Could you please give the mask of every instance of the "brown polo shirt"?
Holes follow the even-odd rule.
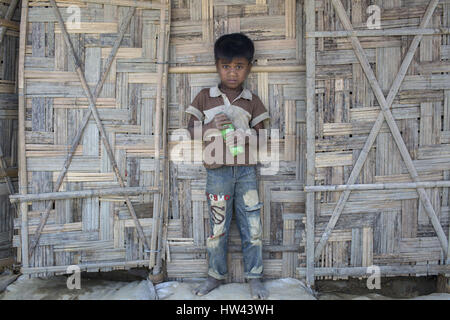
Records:
[[[201,121],[205,135],[203,138],[203,165],[208,169],[220,168],[224,165],[231,166],[241,166],[256,165],[257,161],[257,147],[256,140],[250,141],[247,137],[245,147],[245,152],[237,156],[233,156],[228,149],[218,129],[213,128],[213,118],[220,112],[225,113],[232,122],[235,128],[247,129],[251,129],[257,124],[265,120],[270,118],[269,114],[258,96],[254,94],[249,90],[242,87],[235,89],[225,89],[220,84],[213,87],[202,89],[185,111],[191,115],[190,120]],[[222,151],[222,157],[219,155]],[[190,138],[194,139],[194,135]]]

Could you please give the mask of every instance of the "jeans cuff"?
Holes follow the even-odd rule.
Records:
[[[223,275],[218,274],[218,273],[211,269],[208,270],[208,275],[218,280],[225,280],[227,278],[227,274]]]

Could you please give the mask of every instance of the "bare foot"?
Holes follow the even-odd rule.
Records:
[[[221,280],[216,279],[210,276],[208,276],[208,278],[199,286],[192,291],[192,293],[196,295],[201,296],[205,295],[214,289],[219,286],[224,282]]]
[[[250,279],[249,282],[251,295],[253,299],[259,299],[264,300],[268,298],[269,294],[268,290],[266,289],[260,279]]]

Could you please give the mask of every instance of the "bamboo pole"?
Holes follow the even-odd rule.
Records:
[[[389,183],[367,184],[339,185],[317,186],[306,186],[304,189],[305,192],[317,192],[334,191],[357,190],[380,190],[403,189],[430,188],[441,187],[450,187],[450,180],[445,180],[443,181],[426,181],[406,183]]]
[[[80,264],[76,265],[80,268],[80,271],[84,271],[88,270],[104,268],[123,267],[133,267],[144,266],[148,265],[148,260],[136,260],[132,261],[116,262],[111,262],[88,264]],[[30,274],[47,272],[51,273],[62,272],[67,272],[68,265],[63,266],[54,266],[34,267],[28,268],[22,267],[19,271],[23,274]]]
[[[388,276],[412,274],[426,274],[428,275],[441,273],[450,271],[449,265],[432,265],[428,264],[426,265],[418,265],[412,266],[408,265],[390,266],[378,266],[380,271],[380,276]],[[353,276],[351,277],[369,276],[374,273],[367,267],[316,267],[315,270],[316,276]],[[306,276],[306,268],[297,268],[297,273],[301,278]]]
[[[306,186],[314,186],[315,182],[315,106],[315,38],[308,38],[306,41],[306,87],[307,109],[306,113],[307,137],[306,141],[307,145],[307,153]],[[315,205],[314,200],[315,196],[314,193],[308,193],[306,197],[306,262],[307,274],[306,279],[308,285],[313,286],[314,284],[314,232],[315,234],[314,225]],[[315,5],[314,0],[307,0],[305,4],[306,26],[306,31],[310,32],[315,30]]]
[[[384,112],[380,112],[375,122],[355,164],[348,180],[347,184],[351,185],[355,183],[373,144],[382,126],[384,119]],[[417,48],[422,38],[422,35],[416,35],[413,40],[399,70],[388,95],[386,106],[390,108],[405,76]],[[350,190],[345,190],[341,195],[338,201],[327,226],[324,233],[317,246],[316,245],[315,259],[318,260],[329,237],[341,214],[347,200],[350,194]],[[428,25],[438,1],[432,1],[429,5],[420,25],[420,28],[424,28]],[[374,76],[372,71],[371,84],[377,81],[372,79]],[[367,68],[367,64],[365,63],[366,70],[371,69]],[[333,0],[333,4],[338,4]],[[340,7],[342,7],[342,3],[340,3]],[[338,11],[342,13],[342,9]],[[366,77],[369,77],[366,72]]]
[[[162,265],[163,248],[165,244],[163,238],[165,239],[167,235],[168,220],[168,205],[169,197],[168,195],[170,190],[169,185],[169,168],[168,145],[167,126],[168,128],[168,98],[167,94],[168,68],[168,64],[165,63],[163,72],[165,81],[163,88],[163,105],[164,109],[163,114],[163,127],[162,131],[163,147],[163,168],[162,202],[160,216],[163,219],[160,218],[158,230],[158,238],[156,260],[156,264],[153,271],[153,275],[160,274]],[[168,20],[164,30],[165,48],[165,55],[164,53],[165,61],[169,59],[170,26],[171,22],[171,9],[170,0],[168,0],[167,10]]]
[[[159,192],[159,190],[154,187],[127,187],[125,188],[110,188],[102,189],[82,190],[78,191],[56,192],[34,194],[20,195],[14,195],[10,196],[11,203],[24,202],[40,201],[57,200],[62,200],[80,198],[100,197],[105,196],[134,196],[144,194]]]
[[[148,1],[126,0],[80,0],[86,3],[90,3],[101,4],[118,6],[133,7],[141,9],[163,9],[164,7],[163,5],[156,3]]]
[[[18,0],[12,0],[10,3],[4,18],[6,20],[11,20],[11,19],[13,16],[18,3]],[[0,26],[0,46],[2,43],[7,30],[7,28],[6,26],[2,26],[1,28]]]
[[[26,116],[24,92],[25,94],[24,69],[27,32],[28,16],[28,0],[22,0],[22,6],[20,27],[19,50],[18,77],[18,100],[19,104],[18,121],[18,155],[19,177],[19,193],[26,196],[28,184],[25,147],[26,143],[25,138],[25,118]],[[28,221],[28,206],[25,202],[20,205],[21,221],[21,241],[22,267],[29,267],[29,256]]]
[[[306,65],[289,65],[267,66],[262,66],[254,65],[251,70],[252,73],[267,72],[306,72]],[[216,66],[177,66],[175,67],[170,67],[168,71],[169,73],[178,74],[184,73],[188,74],[205,73],[216,73]]]
[[[165,49],[165,41],[166,9],[160,9],[160,24],[158,40],[158,55],[157,76],[158,80],[156,94],[156,106],[155,129],[154,133],[155,139],[155,162],[154,185],[159,189],[161,180],[160,163],[161,124],[162,106],[163,84],[163,77],[165,58],[164,59]],[[153,215],[155,223],[152,226],[152,230],[150,248],[150,254],[149,269],[153,269],[156,263],[157,237],[160,220],[160,208],[161,194],[154,194]],[[161,0],[162,4],[165,0]]]
[[[206,254],[207,250],[206,246],[186,246],[170,245],[170,252],[175,253],[187,253]],[[294,245],[264,245],[262,250],[265,252],[298,252],[300,249],[300,244]],[[242,248],[238,245],[229,245],[227,249],[229,253],[242,253]]]
[[[450,28],[430,28],[426,29],[422,28],[399,28],[379,30],[362,30],[340,31],[318,31],[306,33],[305,37],[308,38],[310,37],[315,38],[326,38],[349,37],[359,37],[382,36],[400,36],[423,35],[441,35],[450,33]]]
[[[88,270],[104,268],[125,267],[129,267],[148,266],[150,260],[146,259],[147,260],[122,261],[88,264],[80,264],[76,266],[79,266],[81,271]],[[42,267],[27,267],[29,268],[22,267],[19,271],[23,274],[30,274],[48,272],[66,272],[68,266],[46,266]],[[264,252],[294,252],[299,250],[299,245],[279,246],[269,246],[271,245],[262,247]],[[194,247],[190,248],[173,246],[171,250],[175,253],[206,253],[206,247]],[[241,248],[238,246],[230,246],[230,252],[241,252]]]
[[[66,44],[69,49],[69,54],[72,59],[74,64],[76,67],[76,72],[81,82],[82,87],[86,94],[89,102],[89,107],[95,120],[102,141],[112,165],[115,174],[121,188],[126,186],[120,173],[105,130],[100,118],[91,92],[86,80],[79,61],[75,54],[73,46],[64,24],[61,14],[56,4],[55,0],[50,0],[55,14],[59,22]],[[135,212],[130,199],[126,195],[125,197],[126,203],[130,213],[136,225],[139,237],[143,240],[144,246],[148,246],[144,233]],[[45,224],[40,224],[36,233],[39,237]],[[37,238],[33,244],[32,249],[34,249],[38,242],[39,238]],[[137,8],[134,7],[128,11],[134,13]]]

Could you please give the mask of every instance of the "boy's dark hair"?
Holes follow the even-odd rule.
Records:
[[[232,33],[230,34],[226,34],[217,39],[214,45],[214,54],[216,63],[219,59],[223,59],[229,61],[236,57],[243,57],[247,59],[251,63],[253,59],[255,49],[252,40],[242,33]]]

